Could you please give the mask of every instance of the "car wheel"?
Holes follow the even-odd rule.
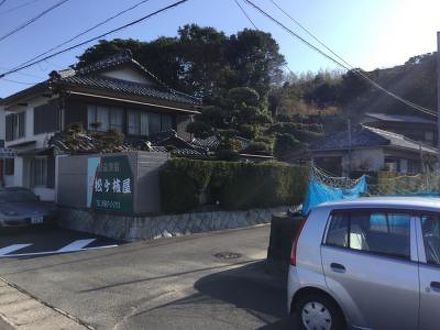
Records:
[[[326,296],[318,294],[311,294],[300,298],[297,304],[297,313],[296,318],[300,329],[313,330],[337,330],[346,329],[344,317],[336,304]]]

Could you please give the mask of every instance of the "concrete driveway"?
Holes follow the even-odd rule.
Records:
[[[282,279],[266,275],[263,268],[269,237],[269,225],[254,228],[195,235],[171,239],[125,244],[112,249],[84,251],[75,253],[27,258],[16,258],[0,259],[0,276],[49,306],[57,308],[91,328],[106,329],[294,329],[285,312],[285,284]]]

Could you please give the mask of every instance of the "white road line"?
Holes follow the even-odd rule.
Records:
[[[28,247],[29,246],[33,244],[13,244],[0,249],[0,256],[2,256],[12,252],[17,251],[24,248]]]
[[[0,255],[0,259],[4,258],[25,257],[39,256],[48,255],[52,255],[65,253],[72,252],[77,252],[95,250],[108,249],[118,247],[118,246],[119,245],[115,244],[113,245],[99,246],[87,248],[79,249],[74,251],[70,251],[60,252],[59,250],[55,251],[39,252],[28,253],[18,254]]]
[[[84,248],[88,245],[95,241],[97,239],[84,239],[80,240],[77,240],[69,244],[58,250],[56,251],[61,253],[66,252],[71,252],[80,250]]]

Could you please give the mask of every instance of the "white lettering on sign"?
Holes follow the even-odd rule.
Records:
[[[103,191],[102,184],[102,179],[98,178],[95,181],[95,192],[101,192]]]
[[[122,185],[122,193],[126,194],[130,194],[131,192],[130,178],[126,178],[128,179],[124,179]]]
[[[107,179],[105,179],[104,182],[104,186],[105,192],[109,192],[110,190],[110,185],[111,185],[109,180]]]
[[[121,183],[120,179],[116,179],[118,178],[114,179],[113,178],[112,185],[112,189],[113,193],[121,193]]]

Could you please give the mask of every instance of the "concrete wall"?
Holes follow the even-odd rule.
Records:
[[[173,215],[151,216],[138,217],[130,216],[121,216],[109,214],[96,213],[90,210],[70,208],[60,208],[59,226],[74,230],[96,234],[115,239],[131,241],[136,240],[147,240],[165,237],[171,237],[203,232],[223,230],[246,227],[270,222],[272,214],[288,210],[286,205],[281,207],[268,209],[255,209],[244,211],[223,211],[192,213]]]
[[[56,200],[59,205],[78,208],[87,208],[87,159],[92,157],[124,155],[128,157],[134,180],[134,188],[133,209],[136,214],[144,214],[142,213],[155,214],[160,213],[159,169],[171,156],[167,153],[141,152],[130,152],[126,153],[119,153],[100,155],[79,155],[58,157],[56,166],[58,174],[56,180],[57,195]]]

